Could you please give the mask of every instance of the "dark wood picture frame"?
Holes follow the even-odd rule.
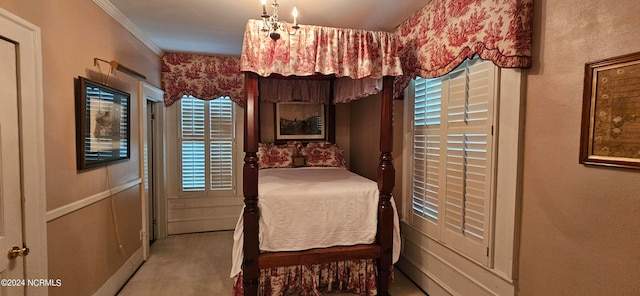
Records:
[[[323,140],[327,139],[328,114],[326,105],[320,103],[298,102],[275,103],[275,121],[274,126],[275,140],[280,141],[287,140],[306,141]]]
[[[79,77],[75,80],[76,118],[76,143],[77,169],[80,171],[130,159],[130,94],[126,92],[95,82],[83,77]]]
[[[581,134],[580,157],[579,161],[581,164],[640,169],[640,52],[629,54],[592,62],[586,63],[585,70]]]

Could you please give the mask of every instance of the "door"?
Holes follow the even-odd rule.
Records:
[[[166,215],[162,215],[166,209],[163,196],[164,192],[165,168],[164,170],[163,127],[163,119],[164,109],[160,104],[163,100],[163,91],[145,82],[140,82],[139,86],[140,96],[140,117],[142,121],[140,132],[140,136],[143,141],[140,146],[140,153],[142,156],[141,170],[144,183],[144,189],[142,199],[142,218],[143,232],[141,236],[144,241],[143,245],[145,261],[148,257],[150,244],[156,240],[166,237]]]
[[[145,174],[147,187],[146,187],[148,199],[148,215],[149,243],[151,244],[157,239],[157,197],[155,187],[155,171],[154,167],[155,159],[155,152],[154,148],[156,131],[155,126],[155,102],[150,100],[146,100],[147,108],[147,125],[146,166],[146,170]]]
[[[24,280],[24,269],[26,252],[26,246],[23,246],[23,213],[22,200],[20,138],[19,123],[17,65],[17,45],[0,37],[0,86],[0,134],[0,278],[5,279],[0,287],[0,295],[24,295],[24,288],[26,284]]]

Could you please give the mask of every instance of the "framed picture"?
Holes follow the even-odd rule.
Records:
[[[587,63],[585,69],[580,156],[580,163],[585,164],[640,169],[640,52]]]
[[[276,103],[276,113],[275,117],[276,121],[275,125],[276,129],[276,140],[314,140],[325,139],[326,127],[326,118],[325,105],[320,103],[292,102]]]
[[[130,94],[79,76],[76,80],[76,136],[77,170],[84,170],[109,164],[115,162],[130,159]]]

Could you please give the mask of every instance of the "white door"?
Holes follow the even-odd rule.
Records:
[[[0,78],[0,220],[0,277],[4,280],[0,286],[0,295],[24,295],[24,277],[25,253],[23,243],[23,220],[21,173],[20,136],[19,131],[17,77],[17,48],[15,44],[0,38]],[[10,249],[16,248],[12,256],[9,255]]]

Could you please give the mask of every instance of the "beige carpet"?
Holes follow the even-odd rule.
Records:
[[[156,296],[171,295],[231,295],[232,287],[232,280],[229,276],[231,265],[232,231],[222,231],[171,236],[165,239],[158,240],[151,246],[149,258],[139,269],[123,288],[118,295],[125,296],[137,296],[152,295]],[[396,281],[390,285],[390,293],[395,296],[416,296],[425,294],[420,290],[400,272],[396,270]],[[354,295],[352,294],[334,294],[327,295]]]

